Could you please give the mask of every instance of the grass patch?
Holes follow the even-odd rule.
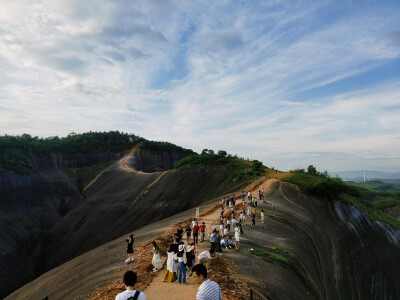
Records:
[[[283,248],[281,247],[275,247],[274,250],[287,254],[289,254],[289,252]]]
[[[252,251],[250,251],[251,254],[262,258],[263,259],[270,262],[277,262],[284,266],[289,267],[291,266],[291,263],[285,258],[281,256],[276,254],[272,254],[260,249],[256,248]]]
[[[388,208],[390,208],[396,206],[400,204],[400,200],[392,199],[386,199],[388,200],[383,200],[377,201],[372,203],[372,206],[376,209],[382,210]]]
[[[244,162],[236,157],[228,155],[215,154],[205,153],[200,154],[196,154],[186,157],[179,161],[175,163],[174,168],[177,169],[181,168],[185,166],[196,166],[203,170],[213,169],[217,166],[229,169],[228,182],[235,182],[249,180],[254,180],[262,176],[266,175],[265,167],[259,161],[255,160],[249,164]]]
[[[347,194],[344,194],[340,195],[341,200],[342,200],[347,203],[352,205],[360,211],[367,214],[368,217],[370,221],[380,221],[388,224],[398,229],[400,229],[400,221],[393,217],[389,216],[389,215],[374,208],[373,205],[366,201],[359,198],[357,198]]]
[[[360,196],[360,193],[356,187],[350,186],[345,184],[341,179],[337,177],[333,178],[326,174],[317,172],[313,173],[306,172],[303,170],[296,170],[291,172],[292,176],[282,179],[283,181],[298,185],[303,193],[307,195],[311,195],[324,198],[330,199],[334,199],[338,197],[341,193],[347,193],[356,196]]]

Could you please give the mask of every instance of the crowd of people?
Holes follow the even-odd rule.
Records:
[[[219,221],[219,231],[217,226],[209,230],[210,249],[198,253],[197,245],[204,242],[208,229],[204,221],[200,223],[195,219],[183,229],[181,225],[178,225],[177,231],[172,237],[172,241],[167,250],[167,256],[166,271],[162,282],[173,282],[177,281],[180,284],[186,284],[186,279],[193,276],[195,282],[201,284],[197,294],[196,299],[222,299],[222,295],[219,287],[217,283],[207,279],[207,273],[210,269],[210,259],[216,255],[221,255],[223,251],[222,248],[240,250],[240,236],[244,234],[243,227],[246,223],[246,215],[252,217],[252,221],[251,226],[255,226],[255,222],[257,217],[257,206],[258,198],[254,197],[250,192],[242,191],[241,196],[242,202],[238,211],[235,210],[237,200],[235,196],[227,197],[223,197],[221,201],[221,211]],[[125,292],[118,294],[115,300],[136,299],[141,300],[146,299],[144,294],[134,291],[133,286],[136,282],[136,276],[127,271],[124,276],[124,281],[126,288]],[[160,256],[160,249],[156,242],[152,241],[153,259],[152,257],[153,272],[158,272],[164,267]],[[134,261],[133,254],[133,234],[131,234],[126,241],[128,258],[125,262],[130,263]],[[259,190],[259,198],[263,203],[267,203],[264,198],[264,189]],[[260,221],[264,224],[264,210],[260,211]],[[196,210],[196,218],[199,218],[199,208],[197,205]],[[195,265],[196,255],[199,263]],[[184,235],[186,235],[186,244],[185,246]]]

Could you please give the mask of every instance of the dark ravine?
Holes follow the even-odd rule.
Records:
[[[266,211],[266,223],[261,225],[258,218],[257,227],[250,227],[248,218],[241,241],[241,251],[232,250],[224,251],[223,256],[233,261],[233,265],[238,275],[247,281],[253,292],[254,299],[399,299],[400,295],[399,277],[400,273],[396,263],[400,260],[400,231],[384,223],[370,221],[367,216],[353,207],[337,201],[330,201],[302,195],[296,186],[272,178],[265,182],[268,204],[259,203],[259,209]],[[72,293],[76,299],[84,299],[98,286],[104,286],[111,280],[116,280],[116,270],[123,270],[123,264],[117,256],[123,257],[125,248],[124,235],[119,238],[82,255],[49,272],[15,292],[8,299],[20,299],[28,296],[39,298],[48,295],[56,295],[63,297]],[[186,168],[173,172],[167,173],[147,190],[136,202],[144,206],[146,201],[153,204],[136,213],[133,205],[126,210],[126,214],[135,217],[150,209],[162,218],[168,215],[167,211],[177,212],[181,208],[189,208],[201,200],[189,196],[198,193],[203,195],[211,189],[228,188],[225,184],[221,184],[224,172],[218,169],[204,170],[193,168]],[[193,209],[182,214],[173,215],[166,220],[154,222],[152,226],[143,227],[140,233],[149,236],[162,232],[162,228],[193,214]],[[250,248],[257,249],[284,257],[290,264],[286,264],[273,260],[266,260],[251,254]],[[123,224],[132,231],[136,228],[134,221],[121,218],[112,229],[113,231]],[[90,197],[103,190],[94,185]],[[240,192],[241,186],[229,186],[230,194],[234,188]],[[74,244],[72,238],[62,243],[69,246]],[[271,203],[277,207],[278,211],[271,211]],[[104,182],[99,182],[98,186],[104,186]],[[87,276],[88,280],[78,280]]]
[[[140,179],[138,184],[132,184],[137,173],[122,172],[116,167],[113,175],[106,174],[110,180],[119,181],[125,183],[114,186],[120,190],[110,189],[110,185],[98,192],[103,186],[95,185],[83,193],[81,187],[83,179],[62,171],[68,169],[77,169],[114,161],[116,166],[125,153],[112,153],[108,151],[99,153],[79,154],[52,154],[46,157],[31,157],[34,167],[31,175],[18,175],[10,173],[0,173],[0,226],[1,230],[0,241],[0,297],[4,296],[51,268],[118,236],[114,234],[110,237],[107,232],[95,234],[92,241],[93,230],[89,227],[92,220],[97,218],[101,219],[103,212],[110,212],[110,207],[115,215],[111,221],[118,223],[118,216],[125,213],[130,204],[159,174],[150,174],[144,179]],[[161,153],[153,151],[151,155],[143,154],[143,157],[155,156],[154,165],[149,158],[146,162],[149,171],[157,170],[162,171],[170,169],[179,158],[189,155],[189,152],[184,154],[165,151]],[[63,245],[67,237],[80,242],[80,247],[70,247],[67,252],[59,249]],[[144,226],[148,221],[138,218],[137,226]],[[80,238],[70,236],[76,230],[83,234]],[[103,193],[114,196],[107,199],[103,197]],[[140,156],[137,160],[140,165]],[[93,173],[92,178],[97,174]]]

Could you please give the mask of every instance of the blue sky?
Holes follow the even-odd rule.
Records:
[[[204,148],[227,151],[232,154],[263,161],[265,165],[284,170],[304,168],[313,163],[319,170],[336,171],[358,169],[400,171],[400,1],[153,1],[7,1],[0,2],[0,134],[28,134],[43,137],[79,132],[116,130],[137,134],[149,139],[169,141],[199,152]]]

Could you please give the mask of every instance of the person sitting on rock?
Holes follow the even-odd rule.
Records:
[[[228,249],[228,246],[226,240],[226,235],[224,235],[221,239],[220,243],[222,247],[226,247],[224,248]]]
[[[227,241],[227,244],[228,248],[232,249],[234,247],[234,243],[231,237],[229,237]]]

